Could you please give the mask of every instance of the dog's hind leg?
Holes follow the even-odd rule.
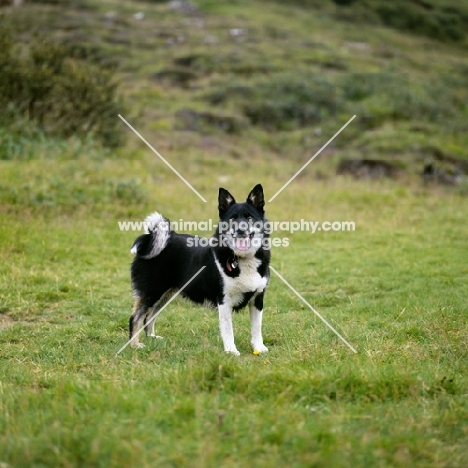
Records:
[[[130,318],[129,323],[129,338],[131,341],[130,345],[134,348],[143,348],[144,344],[139,342],[139,331],[143,328],[145,319],[150,310],[141,298],[137,297],[134,304],[133,308],[133,312]]]
[[[262,329],[263,301],[264,292],[261,293],[254,297],[249,303],[249,307],[251,327],[251,336],[252,338],[251,343],[255,354],[266,352],[268,352],[268,348],[263,344]]]
[[[169,300],[174,296],[177,291],[176,289],[170,289],[164,293],[161,297],[154,305],[151,310],[145,318],[145,331],[147,336],[158,339],[162,339],[162,336],[156,335],[155,332],[155,322],[157,317],[160,313]]]

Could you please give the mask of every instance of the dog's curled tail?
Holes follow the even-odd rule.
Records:
[[[140,255],[146,259],[154,258],[162,252],[166,246],[169,239],[171,230],[170,221],[159,213],[155,212],[145,218],[144,224],[146,233],[138,237],[133,244],[131,249],[131,253]]]

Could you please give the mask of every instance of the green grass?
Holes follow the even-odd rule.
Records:
[[[313,14],[272,2],[200,2],[206,24],[202,29],[158,2],[124,3],[111,0],[101,3],[86,1],[76,10],[34,4],[16,12],[19,31],[48,24],[50,36],[67,38],[78,28],[107,60],[115,60],[131,123],[209,200],[205,205],[147,148],[121,123],[129,144],[116,150],[103,149],[94,141],[51,137],[18,121],[0,130],[0,467],[155,467],[277,467],[412,467],[461,468],[467,466],[468,406],[467,402],[468,274],[468,208],[465,189],[424,186],[418,176],[423,158],[438,151],[466,160],[466,89],[460,85],[467,62],[461,45],[448,45],[378,27],[339,23],[324,9]],[[223,354],[216,313],[176,299],[157,320],[157,331],[165,340],[148,341],[144,350],[116,352],[125,344],[132,301],[129,273],[131,244],[138,233],[118,231],[118,221],[139,221],[155,209],[174,220],[216,220],[217,190],[223,185],[241,200],[256,183],[262,182],[268,200],[354,112],[358,116],[336,141],[266,208],[269,220],[355,221],[356,232],[276,233],[289,238],[290,247],[274,249],[272,264],[358,351],[355,355],[273,274],[265,302],[264,335],[269,354],[253,356],[250,346],[248,314],[244,311],[235,316],[236,343],[242,355],[237,358]],[[201,128],[198,132],[184,130],[175,115],[183,108],[243,118],[246,102],[259,109],[275,89],[283,90],[275,104],[276,117],[292,108],[298,114],[275,130],[251,123],[236,134],[227,134],[218,128]],[[407,172],[395,180],[357,181],[333,175],[341,156],[363,156],[398,160]],[[301,118],[309,116],[287,84],[288,72],[311,104],[314,90],[336,86],[338,108],[320,122],[302,126]],[[174,59],[197,54],[193,87],[153,81],[152,74],[174,66]],[[394,100],[393,77],[411,84],[402,97],[416,104],[402,118],[402,101]],[[233,41],[229,28],[249,28],[247,43]],[[104,12],[119,9],[117,23],[103,23]],[[187,41],[174,47],[165,42],[184,33]],[[218,36],[217,46],[202,43],[208,33]],[[131,15],[144,10],[147,19],[136,23]],[[437,99],[427,99],[433,83],[438,83]],[[379,79],[385,79],[386,92],[380,92]],[[364,51],[350,44],[366,42]],[[386,75],[365,75],[385,70]]]
[[[215,189],[202,192],[211,201],[205,206],[144,151],[133,159],[108,160],[99,175],[105,180],[106,173],[143,175],[144,165],[158,169],[170,182],[152,188],[145,200],[135,203],[132,198],[108,200],[107,188],[95,178],[92,183],[100,201],[86,183],[95,168],[93,161],[83,156],[77,163],[86,170],[75,172],[74,184],[82,186],[89,203],[78,209],[73,199],[64,198],[47,207],[28,202],[3,204],[0,311],[15,320],[0,333],[1,411],[1,461],[11,466],[205,466],[276,466],[287,463],[299,466],[464,466],[466,459],[465,443],[468,417],[466,365],[467,307],[467,208],[465,199],[455,194],[401,188],[397,183],[377,184],[342,180],[334,183],[298,181],[267,207],[271,219],[355,220],[355,233],[278,233],[290,238],[290,247],[275,249],[272,264],[358,349],[355,356],[273,275],[266,299],[264,333],[269,355],[253,356],[250,349],[248,315],[244,312],[234,317],[240,359],[223,355],[216,313],[177,301],[160,317],[156,328],[165,340],[149,342],[143,351],[125,350],[118,358],[115,353],[126,342],[131,300],[128,269],[131,258],[128,249],[136,234],[119,232],[117,219],[140,219],[155,206],[175,220],[180,212],[199,220],[215,217]],[[29,179],[36,182],[50,170],[44,162],[28,161]],[[64,177],[77,167],[74,160],[55,166],[56,177]],[[253,181],[226,184],[237,196],[246,193]],[[278,185],[280,175],[261,178],[269,196]],[[234,171],[238,163],[228,163],[228,169]],[[194,185],[204,177],[192,175]]]

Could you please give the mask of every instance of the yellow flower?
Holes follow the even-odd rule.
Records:
[[[253,353],[255,355],[259,355],[260,353],[260,351],[256,350],[254,350]]]

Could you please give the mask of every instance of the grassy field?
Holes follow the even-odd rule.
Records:
[[[52,136],[18,123],[0,125],[0,467],[265,467],[414,467],[461,468],[467,466],[468,410],[467,342],[468,338],[468,209],[466,184],[454,187],[424,185],[419,177],[425,157],[467,158],[465,68],[468,64],[464,43],[445,43],[380,27],[339,22],[328,8],[310,11],[269,2],[200,2],[200,15],[185,15],[157,2],[82,1],[76,10],[59,10],[53,5],[34,5],[7,13],[23,41],[27,29],[45,29],[50,37],[79,40],[118,63],[116,74],[126,106],[125,116],[190,182],[208,201],[204,204],[122,123],[127,145],[109,149],[94,140]],[[241,200],[257,182],[262,183],[268,200],[354,113],[358,118],[292,183],[266,207],[269,220],[355,221],[355,232],[275,233],[289,239],[289,247],[273,249],[272,265],[358,350],[355,355],[273,274],[265,299],[264,335],[269,354],[252,355],[247,312],[237,313],[234,324],[240,357],[223,355],[216,313],[176,299],[157,321],[157,332],[164,340],[148,341],[144,350],[116,352],[125,344],[132,299],[129,277],[130,247],[138,233],[119,231],[118,221],[139,221],[156,209],[172,220],[216,220],[217,188],[222,185]],[[403,170],[396,179],[358,180],[334,175],[338,160],[359,155],[393,161]],[[187,120],[186,109],[214,116]],[[173,71],[187,71],[187,60],[192,63],[186,83]],[[102,20],[109,11],[118,11],[117,21]],[[308,104],[319,102],[319,119]],[[132,15],[144,11],[145,19],[137,22]],[[249,31],[233,37],[232,28]]]

